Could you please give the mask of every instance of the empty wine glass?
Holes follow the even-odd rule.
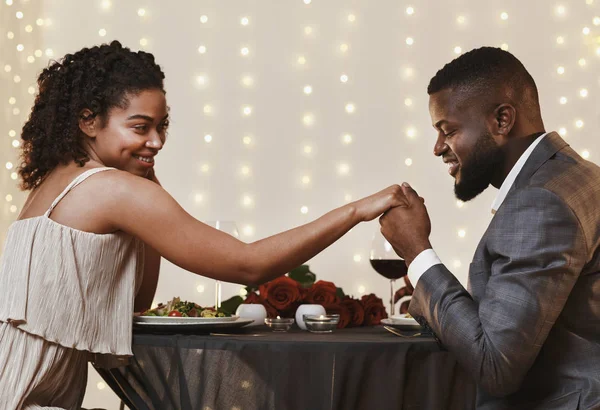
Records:
[[[218,230],[233,236],[234,238],[239,238],[239,233],[235,221],[230,221],[217,220],[205,222],[209,225]],[[215,280],[215,309],[219,309],[221,307],[222,297],[222,288],[220,280]]]

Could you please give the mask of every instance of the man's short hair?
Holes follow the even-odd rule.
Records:
[[[499,48],[489,47],[481,47],[470,51],[458,57],[441,68],[430,81],[427,91],[429,95],[449,88],[462,90],[471,96],[493,98],[500,93],[504,96],[509,98],[510,102],[518,108],[524,109],[526,116],[531,120],[541,119],[537,87],[532,77],[519,60],[512,54]]]

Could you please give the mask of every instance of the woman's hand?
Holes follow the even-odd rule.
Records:
[[[398,185],[393,185],[377,193],[359,200],[354,203],[357,214],[361,221],[369,221],[374,219],[393,207],[402,206],[407,206],[408,202],[400,186]]]

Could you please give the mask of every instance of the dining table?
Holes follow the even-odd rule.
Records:
[[[201,329],[193,331],[165,331],[134,329],[132,348],[134,355],[121,367],[95,369],[128,408],[139,410],[331,410],[413,409],[417,410],[467,410],[475,408],[476,385],[474,380],[461,367],[452,353],[445,350],[433,336],[423,331],[403,330],[392,333],[380,326],[337,329],[330,333],[312,333],[295,327],[286,332],[274,332],[264,325],[234,329]]]

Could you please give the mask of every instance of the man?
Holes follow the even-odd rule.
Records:
[[[415,289],[408,311],[423,325],[429,327],[478,383],[477,409],[600,409],[600,167],[584,160],[557,134],[544,132],[535,82],[520,62],[512,54],[495,48],[485,47],[470,51],[446,65],[432,79],[428,87],[430,116],[437,133],[434,154],[442,158],[455,180],[455,194],[460,200],[469,201],[491,185],[500,189],[492,210],[494,216],[476,251],[469,270],[469,292],[464,288],[436,256],[428,239],[431,230],[430,221],[423,201],[407,183],[403,186],[409,205],[389,210],[381,219],[382,233],[409,265],[409,277]]]

